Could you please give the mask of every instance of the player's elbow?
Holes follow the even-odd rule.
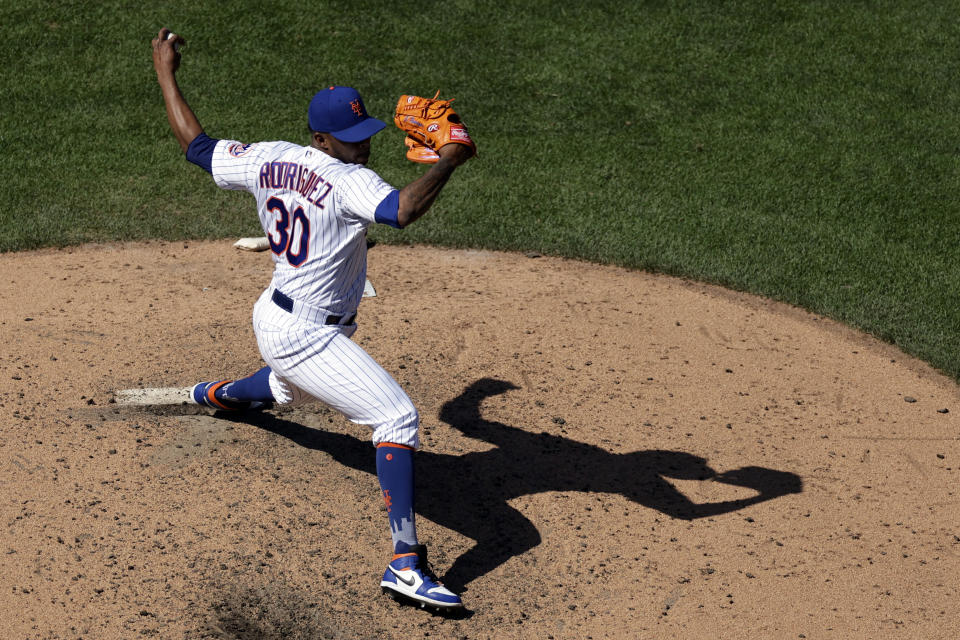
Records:
[[[423,201],[411,196],[407,189],[403,189],[398,193],[397,202],[397,206],[396,221],[398,228],[404,228],[416,220],[424,214],[429,206]]]
[[[396,223],[397,228],[403,229],[413,222],[415,218],[411,216],[410,210],[406,210],[401,207],[398,211]]]
[[[426,212],[426,209],[421,209],[410,207],[406,209],[402,206],[398,209],[397,222],[397,227],[403,229],[417,220]]]

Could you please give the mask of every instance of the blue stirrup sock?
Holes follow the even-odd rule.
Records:
[[[220,400],[274,402],[274,398],[269,383],[270,367],[266,366],[250,376],[227,384],[216,390],[214,394],[216,398]]]
[[[413,463],[414,449],[406,446],[390,443],[382,443],[377,446],[376,457],[377,475],[387,509],[393,545],[395,554],[408,553],[413,545],[418,545],[414,513],[414,467]]]

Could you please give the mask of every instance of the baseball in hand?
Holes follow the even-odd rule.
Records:
[[[179,42],[174,42],[173,45],[174,50],[178,52],[180,51],[181,45]],[[176,34],[172,32],[171,31],[168,35],[166,39],[169,40],[176,37]]]

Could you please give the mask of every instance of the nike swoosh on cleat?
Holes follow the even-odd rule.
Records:
[[[409,579],[405,577],[391,566],[388,567],[392,574],[405,584],[408,586],[413,586],[416,582],[415,578],[411,576]]]

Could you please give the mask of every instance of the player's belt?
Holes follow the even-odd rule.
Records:
[[[298,302],[287,296],[275,288],[270,299],[283,310],[309,321],[320,323],[327,325],[351,325],[354,321],[357,314],[352,314],[348,316],[330,315],[320,309]]]

